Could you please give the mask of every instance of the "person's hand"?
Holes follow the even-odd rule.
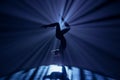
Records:
[[[54,49],[56,50],[52,50],[51,53],[53,53],[55,55],[59,55],[60,52],[59,49]]]

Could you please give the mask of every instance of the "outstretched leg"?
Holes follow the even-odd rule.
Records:
[[[53,23],[51,24],[40,26],[45,28],[50,27],[55,27],[60,23]]]

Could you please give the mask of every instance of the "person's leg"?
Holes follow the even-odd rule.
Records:
[[[61,31],[63,35],[69,31],[70,29],[70,25],[66,22],[63,24],[67,27]]]
[[[63,53],[66,47],[66,41],[64,35],[63,37],[63,32],[66,32],[70,30],[68,29],[66,29],[62,31],[60,29],[60,25],[58,24],[56,24],[56,36],[61,42],[59,47],[60,53],[64,54]]]
[[[61,32],[63,35],[69,31],[71,29],[67,27],[68,28],[63,29]]]
[[[50,27],[55,27],[59,24],[57,23],[53,23],[51,24],[40,26],[45,28]]]
[[[56,25],[56,37],[60,40],[62,35],[59,23],[57,24]]]

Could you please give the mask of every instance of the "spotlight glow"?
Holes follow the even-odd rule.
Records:
[[[62,72],[62,66],[56,65],[51,65],[49,66],[48,75],[49,75],[53,72]]]

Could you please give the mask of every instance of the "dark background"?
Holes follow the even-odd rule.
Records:
[[[43,65],[48,65],[53,63],[51,59],[52,57],[50,53],[49,52],[54,49],[58,48],[59,44],[59,40],[56,39],[55,34],[55,28],[45,28],[47,29],[40,27],[43,25],[52,23],[59,22],[61,18],[62,15],[68,24],[69,23],[71,28],[69,32],[65,34],[65,36],[67,43],[67,47],[65,51],[64,65],[69,65],[87,69],[118,79],[119,79],[120,73],[120,8],[120,1],[118,0],[0,0],[0,76],[4,76],[17,71],[26,69],[36,67]]]

